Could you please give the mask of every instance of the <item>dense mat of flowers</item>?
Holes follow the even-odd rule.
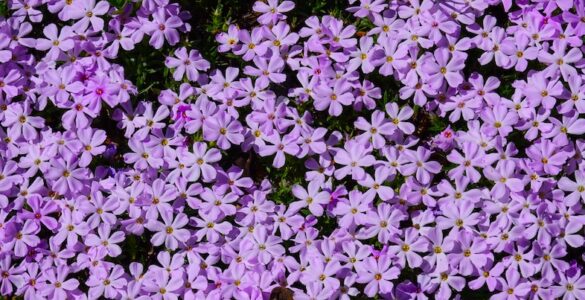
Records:
[[[251,7],[258,23],[249,29],[233,25],[217,35],[218,51],[241,60],[246,67],[215,67],[197,50],[183,46],[182,35],[191,30],[188,13],[170,0],[142,0],[117,9],[104,0],[8,0],[8,16],[0,21],[0,295],[26,298],[117,299],[266,299],[276,287],[294,292],[295,299],[345,299],[355,296],[407,299],[448,299],[465,294],[499,299],[585,299],[585,276],[582,272],[584,242],[585,152],[585,84],[584,67],[585,3],[581,0],[476,0],[418,1],[350,0],[347,10],[355,19],[370,24],[365,33],[333,16],[309,16],[298,29],[292,29],[287,16],[296,4],[290,1],[258,1]],[[170,47],[169,57],[161,57],[179,88],[160,91],[158,99],[144,99],[116,59],[145,42],[155,49]],[[277,189],[268,178],[255,178],[246,163],[236,162],[232,155],[265,159],[271,169],[284,169],[294,163],[304,174],[302,182],[292,182],[285,202],[272,198]],[[415,117],[424,114],[445,125],[440,134],[426,138]],[[498,75],[514,75],[514,81],[504,86],[499,76],[481,74],[489,66]],[[396,91],[383,91],[373,79],[396,82]],[[339,130],[339,122],[350,122],[350,131]],[[503,17],[489,15],[493,7],[503,12]]]

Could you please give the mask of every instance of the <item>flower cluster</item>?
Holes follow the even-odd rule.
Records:
[[[349,0],[349,21],[339,16],[309,16],[300,25],[290,21],[296,4],[279,0],[257,1],[252,7],[257,23],[247,28],[232,24],[216,36],[217,51],[236,58],[242,65],[217,68],[181,37],[192,30],[188,11],[169,0],[130,1],[118,9],[105,0],[8,0],[9,16],[0,20],[0,295],[58,299],[267,299],[274,290],[294,294],[295,299],[347,299],[358,296],[398,299],[448,299],[481,293],[495,299],[585,299],[584,257],[585,193],[585,94],[585,2],[581,0],[473,0],[419,1]],[[125,76],[125,59],[138,45],[159,52],[173,84],[156,91],[159,99],[144,99],[141,90]],[[291,170],[301,176],[274,176]]]

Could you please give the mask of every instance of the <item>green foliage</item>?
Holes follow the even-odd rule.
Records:
[[[120,9],[124,7],[128,1],[129,0],[108,0],[109,4],[114,7]]]
[[[0,2],[0,17],[6,17],[8,13],[8,9],[7,2],[3,0],[1,1]]]

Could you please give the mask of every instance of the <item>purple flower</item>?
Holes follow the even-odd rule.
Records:
[[[4,115],[4,119],[1,126],[4,126],[13,128],[10,132],[14,134],[14,139],[17,139],[22,136],[25,140],[33,140],[37,138],[38,134],[37,129],[44,127],[44,119],[41,117],[31,116],[32,109],[29,103],[26,102],[22,104],[15,103],[9,106],[8,109]]]
[[[35,46],[37,50],[47,51],[46,58],[52,60],[58,59],[63,52],[67,52],[73,48],[75,44],[72,38],[73,34],[71,27],[63,27],[60,34],[58,32],[58,27],[54,24],[50,24],[43,29],[46,39],[38,39]]]
[[[370,37],[362,37],[359,42],[359,48],[352,52],[350,55],[351,58],[348,63],[347,70],[349,72],[353,71],[361,67],[362,72],[367,73],[371,73],[374,69],[374,65],[371,63],[374,52],[378,49],[373,48],[374,40]]]
[[[401,211],[394,209],[388,204],[382,204],[377,206],[377,212],[369,211],[365,219],[365,225],[368,225],[361,234],[365,237],[369,238],[377,236],[378,240],[382,243],[386,243],[395,235],[399,233],[398,225],[400,221],[404,220],[406,216]]]
[[[187,54],[187,49],[183,47],[174,52],[175,57],[167,57],[165,64],[168,68],[175,68],[173,76],[176,81],[182,81],[185,72],[188,80],[191,81],[196,82],[199,77],[199,71],[206,71],[210,68],[209,62],[202,58],[197,50],[191,50]]]
[[[119,255],[123,252],[118,244],[122,242],[125,238],[123,232],[119,231],[111,233],[111,226],[106,223],[102,223],[98,228],[98,232],[99,236],[94,234],[89,234],[85,240],[85,245],[92,247],[102,247],[106,249],[109,256],[114,257]]]
[[[322,111],[328,109],[328,113],[333,116],[339,116],[342,112],[344,106],[351,105],[354,100],[354,98],[350,91],[351,86],[343,79],[335,81],[332,86],[325,84],[320,84],[315,87],[315,100],[314,105],[317,110]]]
[[[5,239],[6,245],[5,244],[6,249],[12,248],[15,256],[18,257],[24,257],[28,252],[28,247],[35,247],[40,243],[40,239],[35,235],[39,232],[39,227],[36,223],[31,220],[27,220],[22,227],[14,223],[9,223],[13,226],[7,226],[5,233],[6,235]]]
[[[366,214],[371,208],[371,203],[373,202],[374,196],[373,194],[363,194],[355,189],[349,193],[349,199],[346,201],[342,201],[346,199],[343,199],[338,202],[332,212],[336,215],[341,216],[341,219],[338,221],[340,225],[348,228],[352,228],[357,225],[366,224]]]
[[[363,168],[368,167],[374,164],[375,160],[374,156],[368,153],[371,151],[363,145],[354,140],[346,142],[344,149],[339,149],[334,158],[335,162],[345,166],[335,171],[335,177],[338,179],[342,179],[350,173],[353,180],[358,180],[364,179],[366,174]]]
[[[239,144],[243,142],[244,138],[242,132],[242,128],[241,124],[230,116],[224,111],[217,112],[216,118],[208,119],[204,122],[203,133],[206,140],[211,141],[217,141],[217,145],[222,149],[228,149],[233,144]]]
[[[143,28],[151,37],[149,43],[152,46],[156,49],[161,49],[166,39],[166,41],[171,45],[176,45],[179,41],[179,34],[177,28],[183,26],[183,21],[178,16],[174,15],[168,16],[164,9],[157,9],[152,16],[153,16],[153,20],[145,23]]]
[[[78,241],[80,236],[84,237],[90,232],[90,227],[84,222],[79,220],[74,214],[69,212],[66,212],[61,216],[59,221],[61,225],[58,232],[54,237],[55,242],[60,245],[67,239],[67,247],[70,248],[74,246]]]
[[[217,173],[215,169],[211,164],[215,163],[221,159],[221,153],[216,149],[209,149],[208,151],[206,144],[202,143],[193,143],[193,156],[189,158],[193,163],[191,167],[188,172],[187,178],[195,182],[200,178],[200,174],[202,174],[205,181],[211,181],[215,177]]]
[[[548,76],[548,74],[544,72],[537,72],[528,77],[527,83],[523,89],[521,89],[526,96],[529,104],[536,106],[541,105],[546,109],[551,109],[555,106],[556,102],[555,98],[560,96],[563,92],[562,83],[559,82],[556,76],[554,77]]]
[[[201,213],[199,218],[194,217],[191,219],[195,222],[195,226],[200,229],[194,234],[200,242],[205,236],[209,242],[214,243],[218,241],[221,235],[226,235],[232,230],[233,226],[228,222],[222,222],[218,217],[218,213],[211,212],[210,214]]]
[[[451,55],[446,48],[439,48],[434,52],[434,56],[430,56],[422,67],[423,72],[427,73],[432,84],[440,86],[442,85],[444,80],[452,87],[458,87],[463,82],[463,78],[460,72],[464,66],[465,56],[454,54],[449,58]]]
[[[304,218],[297,214],[298,210],[291,209],[290,206],[287,210],[284,206],[279,206],[276,215],[274,217],[276,226],[274,226],[275,233],[278,229],[283,240],[288,240],[292,236],[293,232],[297,230],[302,226],[304,222]]]
[[[508,191],[517,192],[524,190],[524,185],[520,179],[514,177],[515,169],[515,163],[512,161],[504,161],[495,168],[491,167],[487,167],[484,171],[486,178],[490,179],[495,183],[492,189],[492,193],[494,197],[499,198],[505,195]]]
[[[54,213],[59,209],[56,203],[52,201],[47,201],[42,199],[37,193],[28,199],[27,202],[31,209],[31,211],[23,211],[21,215],[23,219],[29,219],[36,223],[38,226],[43,225],[51,230],[56,229],[58,226],[57,220],[54,218],[47,215]]]
[[[257,56],[253,59],[255,67],[250,66],[246,66],[244,70],[244,74],[256,77],[259,84],[266,85],[271,82],[276,83],[283,83],[286,79],[286,74],[281,73],[284,66],[284,62],[279,55],[273,55],[268,59]]]
[[[404,239],[393,238],[392,240],[398,245],[389,246],[389,252],[393,254],[398,258],[397,263],[400,267],[405,267],[407,262],[409,267],[414,268],[418,267],[422,264],[423,260],[418,253],[422,253],[427,251],[429,247],[427,240],[423,237],[421,238],[418,232],[412,228],[405,230]]]
[[[194,28],[188,8],[174,0],[138,0],[114,8],[105,0],[12,0],[0,22],[0,297],[171,299],[235,298],[240,299],[284,298],[321,299],[359,297],[409,299],[452,299],[487,292],[492,299],[556,298],[585,299],[580,250],[585,243],[583,211],[585,153],[583,36],[585,32],[583,0],[535,1],[413,1],[354,0],[333,10],[346,10],[356,18],[350,21],[323,14],[298,15],[292,1],[256,1],[242,23],[227,22],[215,39],[220,69],[213,69],[204,56],[215,48],[188,34]],[[225,12],[228,6],[214,10],[214,16]],[[152,72],[169,78],[149,78]],[[478,61],[481,69],[464,63]],[[307,20],[298,27],[299,16]]]
[[[48,172],[47,177],[53,180],[52,186],[54,191],[58,192],[59,194],[64,195],[70,192],[79,192],[83,187],[83,181],[87,179],[87,169],[82,168],[78,168],[78,163],[73,157],[68,159],[56,159],[52,160],[52,165]]]
[[[412,134],[415,128],[413,124],[406,122],[402,122],[409,119],[413,115],[414,111],[410,107],[406,106],[400,109],[396,103],[388,103],[385,107],[386,111],[388,114],[392,123],[405,134]]]
[[[530,286],[525,280],[521,278],[519,273],[515,269],[509,268],[505,273],[505,278],[500,278],[501,287],[499,287],[500,293],[494,295],[493,298],[498,299],[510,299],[508,300],[517,299],[521,299],[527,295],[530,291]]]
[[[167,272],[159,271],[150,278],[144,281],[142,288],[147,292],[151,293],[152,297],[156,299],[174,300],[179,298],[178,297],[180,289],[183,287],[183,280],[181,276],[177,274],[168,274]]]
[[[44,273],[42,277],[42,281],[38,283],[39,285],[39,292],[42,296],[51,298],[60,299],[64,299],[72,295],[72,292],[76,291],[79,284],[78,280],[74,279],[67,279],[70,271],[69,267],[65,265],[60,265],[55,269],[51,268],[47,269]]]
[[[177,214],[174,219],[173,216],[172,211],[166,210],[160,213],[164,221],[162,222],[156,221],[150,222],[145,226],[150,230],[156,232],[151,239],[152,244],[156,246],[161,245],[164,243],[166,248],[173,250],[178,247],[178,241],[185,241],[189,238],[191,234],[188,230],[183,228],[188,222],[188,218],[184,213]]]
[[[272,165],[276,168],[282,167],[285,163],[285,153],[294,156],[299,152],[299,147],[297,144],[298,137],[291,135],[287,135],[280,137],[278,133],[275,132],[271,135],[269,135],[264,138],[269,144],[264,145],[258,152],[261,156],[267,156],[275,154]]]
[[[285,13],[293,9],[295,5],[293,1],[284,1],[279,4],[279,0],[268,0],[267,3],[259,1],[254,2],[253,11],[263,14],[258,18],[259,23],[267,25],[270,24],[275,24],[278,20],[282,20],[286,19]]]
[[[105,15],[109,10],[110,7],[107,1],[101,1],[96,4],[96,0],[79,0],[76,5],[72,7],[69,11],[67,15],[70,18],[75,20],[79,19],[73,26],[74,30],[78,32],[85,31],[89,26],[91,24],[93,30],[97,31],[101,31],[104,26],[104,22],[99,16]]]
[[[245,61],[249,61],[258,56],[263,56],[267,51],[268,47],[262,42],[263,38],[263,31],[259,28],[255,28],[250,32],[247,30],[239,30],[239,39],[242,44],[240,48],[234,48],[234,54],[241,56]]]
[[[331,289],[335,289],[339,288],[340,284],[339,280],[335,278],[335,274],[342,268],[338,261],[334,260],[324,264],[321,260],[313,260],[310,264],[307,272],[305,272],[301,278],[301,282],[307,285],[315,282],[321,284],[326,288]]]
[[[220,43],[221,45],[217,48],[221,52],[227,52],[234,49],[237,45],[239,41],[239,34],[240,28],[239,30],[238,26],[231,24],[233,25],[230,25],[227,32],[223,32],[219,33],[216,37],[216,41]]]
[[[21,274],[25,271],[23,266],[18,266],[12,265],[12,261],[11,256],[7,255],[0,262],[0,271],[2,275],[1,277],[0,291],[5,295],[13,293],[13,285],[19,287],[24,284],[23,277]]]
[[[574,175],[575,175],[575,181],[570,180],[569,178],[565,177],[560,178],[558,182],[558,187],[562,190],[568,192],[572,192],[566,196],[565,200],[568,206],[572,206],[576,204],[585,199],[585,174],[581,171],[576,171]]]
[[[103,143],[106,139],[106,135],[105,131],[101,130],[97,130],[93,131],[92,129],[89,128],[78,131],[78,137],[82,147],[83,147],[83,151],[79,163],[79,167],[87,167],[91,161],[93,157],[102,154],[105,150],[106,146],[103,145]]]
[[[450,234],[451,238],[461,230],[471,231],[473,226],[480,222],[480,214],[476,212],[473,212],[473,204],[469,201],[462,201],[464,202],[459,202],[453,207],[448,209],[444,208],[442,211],[443,216],[438,216],[436,220],[437,227],[443,229],[451,229]]]
[[[364,291],[367,296],[372,297],[379,293],[383,294],[390,293],[393,288],[393,284],[391,281],[397,278],[400,273],[399,269],[391,265],[391,258],[387,255],[382,255],[377,260],[372,257],[368,257],[363,263],[362,271],[358,273],[357,282],[367,284]]]
[[[476,290],[480,288],[486,284],[488,288],[492,293],[500,283],[500,277],[504,270],[504,264],[500,263],[495,264],[492,268],[492,264],[488,261],[487,265],[481,269],[480,276],[476,279],[469,282],[468,284],[471,289]]]
[[[145,169],[149,167],[157,168],[163,166],[162,153],[153,148],[148,148],[145,144],[138,141],[134,138],[130,138],[128,145],[133,152],[124,154],[124,162],[134,164],[137,169]]]
[[[89,292],[90,297],[95,297],[97,298],[103,296],[107,298],[114,298],[118,296],[121,291],[120,291],[127,283],[126,279],[123,277],[125,273],[123,268],[118,265],[114,265],[108,273],[104,270],[91,275],[86,284],[90,287]]]
[[[323,215],[323,205],[329,204],[330,198],[330,194],[326,191],[320,191],[321,188],[319,182],[313,181],[308,183],[308,188],[306,189],[298,185],[294,185],[292,188],[292,192],[294,196],[300,200],[290,204],[291,209],[297,211],[303,208],[307,207],[311,213],[316,216],[320,216]]]
[[[363,117],[358,118],[358,120],[354,123],[355,127],[365,132],[358,137],[359,141],[362,143],[370,142],[371,141],[374,148],[379,149],[383,147],[386,143],[385,136],[389,136],[394,133],[395,127],[392,123],[385,119],[385,114],[381,111],[375,111],[372,115],[372,122],[368,123]]]
[[[202,208],[204,212],[214,215],[222,213],[227,216],[236,214],[236,207],[232,204],[237,201],[238,197],[235,193],[231,193],[221,194],[217,189],[213,190],[206,187],[200,196],[203,201],[201,204],[201,208]]]
[[[161,215],[166,214],[173,211],[172,210],[171,204],[173,200],[177,198],[178,194],[177,190],[171,185],[166,183],[163,179],[157,179],[152,182],[151,186],[148,186],[146,189],[149,197],[144,197],[144,203],[147,207],[146,209],[148,218],[154,220],[158,218],[159,214]],[[167,216],[167,218],[171,218],[173,216]]]
[[[272,258],[282,256],[285,252],[284,246],[280,245],[281,239],[275,236],[269,235],[265,227],[258,227],[260,228],[255,228],[253,234],[249,238],[244,241],[243,249],[250,255],[258,258],[259,263],[266,265],[270,262]]]
[[[513,130],[512,126],[518,121],[518,117],[516,113],[512,111],[510,111],[504,106],[500,104],[493,107],[493,109],[486,109],[483,111],[482,118],[486,124],[483,128],[484,132],[489,135],[495,135],[496,133],[503,137],[505,137]]]
[[[404,154],[407,159],[410,163],[406,164],[402,166],[401,171],[405,175],[411,175],[416,174],[416,179],[420,182],[424,184],[428,183],[432,180],[431,174],[437,174],[441,169],[440,163],[433,161],[428,161],[429,157],[430,159],[431,152],[424,148],[420,147],[415,151],[406,151]]]
[[[440,273],[436,272],[429,277],[431,277],[430,282],[431,284],[438,285],[438,289],[435,291],[437,299],[451,299],[453,289],[459,292],[462,291],[465,286],[465,279],[460,276],[456,276],[457,273],[454,270],[449,272],[442,272]]]
[[[564,41],[554,42],[551,48],[555,53],[551,54],[547,51],[541,50],[538,55],[538,59],[549,66],[543,71],[552,74],[559,70],[561,74],[564,79],[568,79],[569,77],[578,76],[576,69],[570,65],[575,63],[579,61],[583,56],[582,52],[577,48],[572,48],[567,51],[567,43]]]

